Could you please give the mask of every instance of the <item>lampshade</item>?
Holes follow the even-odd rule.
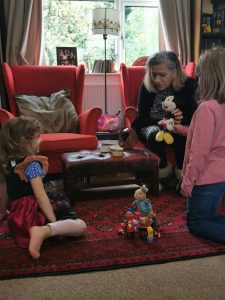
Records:
[[[109,8],[97,8],[93,10],[92,25],[92,33],[95,34],[100,34],[113,35],[118,36],[120,31],[120,26],[119,11],[115,9]]]

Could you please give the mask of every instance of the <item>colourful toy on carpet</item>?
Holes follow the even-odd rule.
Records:
[[[159,223],[156,218],[156,214],[153,212],[152,205],[149,199],[146,198],[146,193],[148,192],[148,188],[144,185],[136,190],[134,194],[135,199],[132,204],[132,207],[128,209],[124,216],[124,222],[120,224],[120,228],[118,230],[118,234],[126,234],[127,238],[135,238],[135,233],[139,232],[139,236],[143,239],[150,243],[154,240],[154,237],[161,237]]]

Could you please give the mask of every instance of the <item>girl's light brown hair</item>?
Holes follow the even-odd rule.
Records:
[[[152,66],[157,65],[163,63],[167,63],[168,70],[178,73],[175,79],[173,80],[172,85],[174,91],[179,91],[184,85],[185,80],[186,81],[187,77],[186,73],[183,70],[179,60],[177,56],[174,52],[170,51],[160,51],[155,54],[151,57],[149,59],[146,65],[146,71],[144,79],[144,84],[146,88],[149,92],[157,92],[156,87],[155,89],[154,83],[151,76],[151,70]]]
[[[34,154],[32,151],[32,140],[42,132],[42,128],[39,122],[35,119],[28,117],[24,116],[20,116],[9,120],[3,123],[0,133],[0,170],[5,173],[7,172],[7,167],[10,160],[18,160],[30,154]]]
[[[214,48],[207,50],[201,55],[197,69],[198,74],[199,78],[199,83],[197,91],[197,94],[200,102],[210,99],[216,99],[220,104],[225,103],[225,48],[219,47],[218,48]]]

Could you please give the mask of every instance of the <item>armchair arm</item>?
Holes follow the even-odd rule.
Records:
[[[6,120],[14,118],[15,116],[11,113],[4,109],[0,109],[0,124],[2,124],[2,122],[6,121]]]
[[[83,134],[96,135],[98,120],[102,113],[102,111],[100,107],[95,107],[83,112],[78,116],[79,120],[79,133]]]
[[[126,106],[125,112],[126,122],[128,126],[132,126],[131,125],[134,121],[136,118],[137,113],[137,109],[136,108],[132,106],[128,106],[127,108]]]

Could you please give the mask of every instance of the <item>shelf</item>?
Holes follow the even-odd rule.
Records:
[[[223,33],[202,33],[201,36],[203,38],[225,38],[225,32]]]

